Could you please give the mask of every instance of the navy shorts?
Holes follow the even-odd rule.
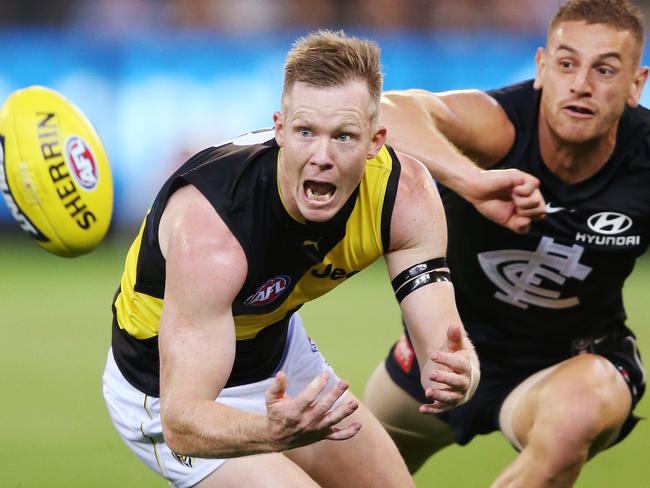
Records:
[[[501,345],[497,348],[474,343],[481,362],[481,381],[474,395],[468,402],[437,416],[453,428],[456,442],[461,445],[469,443],[473,437],[499,430],[498,418],[502,404],[513,389],[532,374],[583,352],[591,352],[605,357],[615,366],[625,379],[632,394],[634,408],[645,391],[644,371],[633,333],[624,326],[605,335],[577,339],[566,343],[565,347],[555,347],[542,353],[538,343],[530,346],[534,354],[527,352],[526,344]],[[429,403],[420,384],[419,367],[408,336],[404,335],[392,347],[385,361],[387,371],[394,382],[420,403]],[[630,413],[616,442],[626,437],[640,419]],[[516,356],[507,352],[518,351]]]

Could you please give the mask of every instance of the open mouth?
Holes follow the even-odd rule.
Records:
[[[573,113],[581,115],[594,115],[594,112],[590,109],[586,107],[577,105],[566,105],[565,109]]]
[[[319,182],[311,180],[306,180],[303,185],[306,197],[309,201],[316,202],[325,202],[331,199],[336,191],[336,186],[332,184],[324,182]]]

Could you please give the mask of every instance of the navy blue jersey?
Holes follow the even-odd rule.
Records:
[[[622,300],[622,287],[637,258],[647,250],[650,233],[650,111],[642,107],[625,109],[619,125],[615,149],[609,161],[591,178],[576,184],[565,184],[547,168],[541,158],[538,139],[538,117],[540,92],[534,89],[532,80],[490,92],[504,109],[516,130],[516,139],[510,151],[494,168],[516,168],[535,175],[541,180],[541,191],[547,203],[547,215],[543,221],[533,223],[529,233],[520,236],[482,217],[473,206],[448,189],[441,189],[449,228],[448,262],[452,271],[459,311],[469,334],[481,349],[506,352],[510,356],[538,354],[566,348],[567,342],[586,336],[598,336],[623,326],[626,316]],[[514,351],[523,341],[527,350]]]

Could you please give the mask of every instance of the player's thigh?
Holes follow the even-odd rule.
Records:
[[[631,406],[631,395],[625,381],[614,365],[602,356],[591,354],[582,354],[540,371],[523,381],[508,395],[501,408],[499,422],[501,430],[511,443],[520,449],[526,446],[531,435],[538,433],[551,436],[560,434],[567,437],[574,436],[590,438],[592,429],[598,428],[592,451],[607,447],[615,441],[625,420],[629,414]]]
[[[228,459],[224,464],[195,486],[199,488],[234,488],[255,487],[276,488],[318,488],[318,484],[297,465],[281,453],[272,453]]]
[[[454,442],[454,433],[451,426],[434,416],[421,414],[419,410],[420,403],[392,380],[383,362],[376,367],[367,384],[364,395],[364,402],[386,429],[395,439],[422,444],[426,451],[434,451]]]
[[[447,424],[434,416],[424,415],[419,412],[420,403],[394,382],[382,361],[371,375],[365,390],[364,401],[368,407],[379,420],[395,442],[411,473],[415,472],[426,462],[429,457],[442,448],[454,442],[454,433],[452,428]]]
[[[362,428],[356,435],[349,439],[342,441],[325,440],[284,453],[297,464],[324,488],[372,487],[394,488],[406,488],[414,486],[412,479],[394,443],[378,421],[361,402],[359,408],[340,424],[345,425],[355,421],[361,422]],[[350,397],[355,398],[349,393]]]

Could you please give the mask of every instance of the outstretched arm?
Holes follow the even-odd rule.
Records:
[[[469,90],[440,93],[434,93],[423,90],[386,91],[382,97],[381,120],[388,128],[388,143],[397,149],[423,162],[434,178],[472,203],[484,216],[516,232],[526,232],[531,221],[544,216],[544,201],[538,189],[539,181],[533,176],[515,169],[485,171],[505,156],[514,143],[515,129],[503,110],[493,98],[481,91]]]
[[[448,267],[436,259],[446,255],[447,238],[445,215],[437,190],[425,168],[415,160],[405,155],[400,155],[402,170],[391,222],[391,249],[386,255],[388,269],[421,370],[421,382],[432,404],[421,406],[422,413],[435,413],[452,407],[469,398],[478,383],[480,372],[477,358],[472,345],[465,332],[456,308],[452,281],[448,281]]]
[[[235,357],[235,329],[231,306],[246,277],[247,261],[241,246],[210,204],[194,186],[187,186],[178,190],[170,199],[162,217],[159,232],[161,249],[166,259],[166,286],[159,335],[160,365],[161,418],[165,440],[170,448],[177,453],[202,457],[234,457],[289,449],[327,438],[335,440],[348,438],[357,433],[361,425],[354,423],[343,428],[338,424],[359,406],[354,400],[343,401],[334,408],[334,404],[347,388],[347,383],[341,382],[320,396],[327,383],[327,377],[319,376],[293,399],[285,395],[287,379],[283,373],[278,374],[269,388],[266,397],[268,415],[259,415],[245,412],[214,401],[228,380]]]

